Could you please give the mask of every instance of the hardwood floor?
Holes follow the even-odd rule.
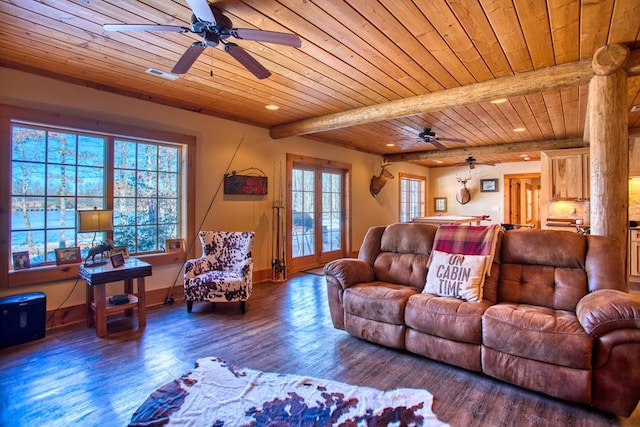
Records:
[[[238,304],[195,303],[193,313],[187,314],[185,302],[151,308],[147,312],[147,327],[139,332],[135,317],[111,319],[106,338],[97,338],[94,330],[79,324],[49,332],[45,339],[6,349],[0,350],[0,425],[5,426],[125,426],[135,410],[153,390],[190,370],[199,357],[217,356],[228,360],[239,366],[268,371],[312,376],[385,389],[400,387],[424,388],[434,395],[434,411],[440,419],[454,426],[581,426],[640,425],[640,408],[629,418],[621,418],[518,388],[482,375],[360,340],[332,327],[328,310],[324,277],[310,274],[298,274],[285,283],[266,283],[254,285],[254,292],[247,304],[247,313],[242,315]]]

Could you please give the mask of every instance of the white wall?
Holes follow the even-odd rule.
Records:
[[[492,223],[499,223],[504,222],[504,175],[540,172],[540,161],[529,161],[527,162],[519,162],[498,164],[494,166],[478,165],[471,171],[471,179],[465,184],[471,195],[471,200],[466,204],[462,205],[457,202],[455,196],[460,185],[456,179],[456,175],[464,178],[468,177],[469,170],[468,166],[460,167],[432,168],[429,174],[428,213],[434,215],[433,197],[446,197],[448,210],[445,215],[471,215],[475,216],[490,215]],[[498,192],[480,192],[480,179],[495,179],[498,178]]]
[[[395,164],[390,167],[396,178],[388,182],[376,199],[369,194],[369,182],[373,174],[378,174],[382,158],[370,154],[296,137],[272,141],[266,129],[247,125],[63,82],[10,69],[0,68],[0,103],[61,113],[104,121],[197,136],[196,181],[196,229],[202,222],[202,229],[253,230],[257,233],[254,250],[255,270],[269,269],[271,265],[271,229],[274,163],[285,168],[286,153],[298,154],[352,164],[352,187],[353,230],[352,249],[358,249],[369,226],[392,223],[398,220],[399,198],[398,171],[428,176],[428,168],[407,164]],[[224,196],[221,190],[209,214],[205,217],[206,211],[241,140],[240,148],[229,169],[238,171],[251,167],[261,168],[269,177],[269,194],[264,197]],[[72,290],[74,282],[66,282],[7,289],[0,287],[0,296],[23,292],[44,291],[47,295],[48,310],[58,307]],[[147,282],[147,290],[160,289],[168,286],[175,280],[179,284],[182,279],[178,264],[154,268],[154,275]],[[80,282],[63,306],[82,304],[85,299],[84,282]]]

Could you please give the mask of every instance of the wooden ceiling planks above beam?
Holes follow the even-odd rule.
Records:
[[[359,108],[352,110],[275,126],[270,129],[271,138],[278,139],[369,123],[460,106],[488,102],[494,99],[524,95],[555,89],[560,89],[588,83],[592,76],[591,61],[582,61],[551,67],[465,86]]]

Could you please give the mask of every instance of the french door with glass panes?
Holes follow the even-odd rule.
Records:
[[[345,194],[345,179],[347,175],[345,170],[338,168],[333,168],[320,164],[294,162],[289,172],[290,179],[289,194],[290,207],[287,217],[289,226],[288,233],[288,242],[290,265],[290,271],[294,272],[317,266],[337,258],[344,257],[346,253],[345,242],[346,231]]]

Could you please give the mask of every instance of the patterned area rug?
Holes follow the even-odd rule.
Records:
[[[383,426],[389,425],[416,426],[444,426],[431,411],[433,397],[428,391],[416,389],[399,389],[387,391],[350,385],[338,382],[238,368],[218,358],[204,358],[197,361],[196,368],[187,374],[157,389],[138,409],[132,417],[130,426],[159,426],[163,425],[208,426]]]

